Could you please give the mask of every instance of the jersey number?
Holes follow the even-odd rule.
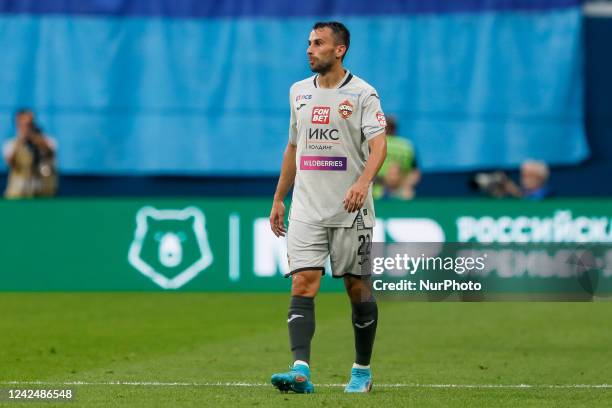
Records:
[[[362,265],[369,261],[371,250],[371,239],[369,233],[364,235],[359,235],[358,238],[360,244],[358,250],[358,254],[360,257],[359,265]]]

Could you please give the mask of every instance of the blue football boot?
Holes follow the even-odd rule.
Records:
[[[371,391],[372,385],[372,377],[370,368],[352,368],[351,373],[351,378],[349,382],[346,386],[344,391],[347,393],[367,393]]]
[[[271,382],[279,391],[287,393],[287,392],[292,391],[296,393],[314,393],[314,387],[310,379],[310,371],[308,366],[301,364],[294,364],[294,365],[289,372],[273,374],[271,378]]]

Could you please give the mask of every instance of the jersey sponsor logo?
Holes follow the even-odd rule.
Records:
[[[376,114],[376,117],[379,123],[382,127],[386,127],[387,125],[386,119],[384,113],[380,111],[379,110]]]
[[[304,94],[305,95],[300,95],[296,96],[295,101],[298,102],[304,100],[308,100],[312,99],[312,95],[308,95]]]
[[[340,115],[343,119],[347,119],[352,115],[353,111],[353,106],[348,99],[340,103],[338,110]]]
[[[333,146],[328,144],[316,143],[307,143],[307,148],[311,150],[326,151],[331,151],[333,148]]]
[[[340,144],[339,139],[339,132],[337,129],[315,128],[308,128],[308,137],[306,143],[307,148],[311,150],[324,151],[331,151],[334,145]]]
[[[345,171],[347,168],[347,157],[315,156],[301,156],[300,163],[300,170],[312,170],[335,171]]]
[[[309,127],[308,134],[308,139],[311,140],[313,139],[318,140],[339,140],[339,131],[336,129],[322,129],[318,128],[314,129]]]
[[[320,106],[316,106],[312,108],[312,113],[311,122],[314,124],[329,124],[330,116],[330,107]]]

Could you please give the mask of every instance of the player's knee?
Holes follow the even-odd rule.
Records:
[[[365,278],[357,278],[349,276],[345,278],[345,287],[348,295],[352,303],[358,303],[368,301],[372,298],[371,290],[369,284],[369,280]]]
[[[363,288],[354,288],[348,292],[348,295],[352,303],[360,303],[368,300],[371,296],[369,291]]]
[[[308,272],[302,272],[292,275],[292,296],[300,296],[313,297],[317,294],[320,284],[320,277]]]

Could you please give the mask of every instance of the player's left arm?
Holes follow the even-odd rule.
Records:
[[[369,188],[375,177],[382,165],[386,157],[387,149],[386,133],[383,131],[368,141],[370,153],[365,165],[364,171],[357,181],[353,184],[347,192],[344,201],[344,207],[349,213],[359,210],[363,205],[367,196]]]

